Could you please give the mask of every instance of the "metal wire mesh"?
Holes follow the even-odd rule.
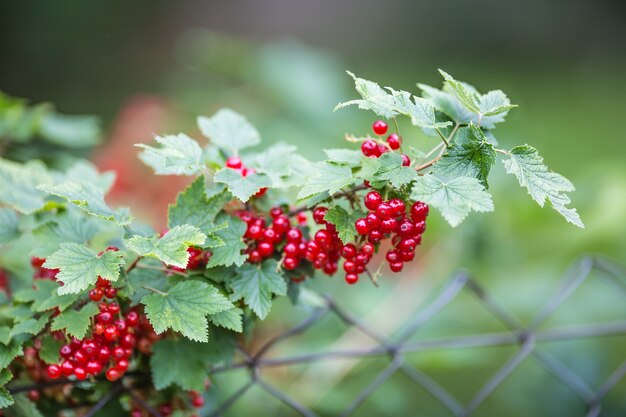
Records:
[[[526,326],[498,303],[466,272],[458,272],[444,286],[434,301],[413,315],[399,331],[389,337],[343,308],[329,296],[325,296],[323,306],[316,308],[299,324],[271,338],[252,353],[239,346],[236,361],[229,364],[214,366],[210,371],[211,376],[244,369],[248,371],[247,381],[232,394],[215,406],[210,416],[224,416],[239,401],[245,401],[245,395],[252,387],[257,387],[292,409],[295,416],[316,417],[318,412],[298,401],[293,393],[274,386],[263,375],[263,369],[317,363],[321,361],[388,358],[388,364],[359,392],[338,416],[350,416],[396,373],[403,373],[420,389],[428,393],[444,406],[453,417],[465,417],[473,415],[477,409],[514,370],[527,359],[532,359],[551,374],[581,400],[585,407],[584,414],[588,417],[599,416],[606,396],[626,375],[626,352],[623,361],[596,390],[558,357],[537,348],[540,344],[548,342],[619,335],[626,335],[626,320],[541,329],[541,327],[574,292],[591,276],[594,270],[600,272],[596,276],[614,285],[617,290],[626,295],[626,274],[620,266],[599,257],[585,257],[576,263],[562,279],[558,288]],[[516,351],[478,390],[470,401],[463,403],[449,391],[406,359],[407,354],[424,351],[486,347],[492,346],[515,346]],[[482,304],[491,315],[504,325],[507,331],[449,337],[430,340],[414,340],[414,335],[463,292],[467,292]],[[298,355],[277,356],[271,355],[277,345],[306,332],[330,314],[377,342],[377,346],[358,349],[328,350]],[[87,417],[93,416],[110,401],[126,391],[149,416],[162,417],[159,412],[135,395],[132,389],[119,383],[88,412]]]

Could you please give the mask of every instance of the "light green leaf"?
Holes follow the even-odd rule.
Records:
[[[7,208],[0,208],[0,244],[8,243],[16,239],[19,235],[18,227],[19,223],[19,218],[17,214],[14,210]]]
[[[415,180],[418,176],[417,172],[412,167],[402,166],[402,159],[401,155],[390,152],[382,154],[378,160],[380,164],[372,179],[378,182],[390,182],[395,188],[399,188]]]
[[[179,135],[157,136],[154,139],[162,146],[158,148],[142,144],[138,144],[135,146],[145,149],[139,154],[139,158],[147,165],[154,169],[156,175],[196,175],[202,173],[205,168],[202,158],[203,154],[202,149],[196,141],[184,134],[177,134]]]
[[[52,183],[52,178],[44,164],[39,161],[32,161],[22,164],[2,159],[0,159],[0,202],[9,206],[24,214],[30,214],[42,208],[45,204],[46,194],[38,188],[38,185]]]
[[[147,237],[137,235],[125,241],[127,247],[141,256],[149,256],[162,260],[165,264],[185,268],[190,256],[187,250],[190,246],[202,246],[206,239],[206,235],[200,231],[197,227],[186,224],[171,228],[164,236],[160,237],[157,236]]]
[[[533,199],[543,208],[546,200],[550,201],[554,209],[562,215],[569,222],[584,229],[584,225],[576,209],[565,207],[571,203],[570,197],[565,193],[576,190],[571,182],[561,175],[551,171],[543,163],[543,159],[535,148],[528,145],[522,145],[509,150],[510,158],[503,161],[507,172],[516,176],[521,186],[526,188]]]
[[[181,333],[189,339],[204,342],[208,342],[208,325],[206,315],[234,308],[233,304],[214,287],[204,282],[196,281],[184,281],[177,284],[165,293],[156,293],[145,296],[142,300],[147,315],[157,334],[161,334],[169,328]]]
[[[353,181],[352,170],[348,167],[344,165],[338,165],[325,162],[316,164],[315,173],[300,191],[298,195],[299,200],[307,198],[320,193],[327,193],[332,196],[342,188],[348,185]]]
[[[471,123],[469,127],[459,129],[456,135],[454,141],[442,156],[440,160],[434,165],[433,172],[439,176],[447,178],[464,177],[476,177],[487,188],[488,186],[487,179],[492,166],[495,165],[496,155],[492,145],[487,140],[481,129]]]
[[[8,344],[10,342],[11,338],[11,331],[10,327],[6,326],[0,326],[0,343],[4,345]]]
[[[328,158],[327,162],[354,167],[361,165],[362,152],[357,150],[341,149],[324,149],[324,152]]]
[[[226,203],[232,198],[227,192],[222,192],[215,194],[208,198],[205,191],[205,180],[203,176],[198,178],[177,196],[176,203],[168,206],[168,227],[171,228],[182,225],[187,224],[195,226],[202,232],[206,234],[212,233],[216,230],[215,221],[216,217]]]
[[[38,353],[39,358],[43,361],[48,364],[58,364],[60,361],[60,356],[59,351],[64,342],[55,338],[50,335],[45,335],[41,340],[41,347]]]
[[[205,380],[208,376],[209,357],[205,353],[207,345],[185,339],[164,339],[156,342],[152,348],[152,354],[150,357],[150,367],[152,374],[152,379],[154,386],[157,390],[162,390],[174,384],[187,391],[194,390],[203,391]]]
[[[481,96],[479,103],[480,114],[484,116],[493,116],[508,112],[510,110],[518,106],[516,105],[512,105],[510,101],[503,91],[499,90],[493,90]]]
[[[93,184],[77,181],[67,181],[63,183],[51,186],[42,185],[37,188],[48,193],[68,200],[89,214],[109,220],[123,226],[131,223],[132,219],[127,208],[124,208],[115,210],[111,208],[105,203],[103,191]]]
[[[243,332],[243,310],[239,308],[234,308],[227,310],[213,314],[208,316],[209,321],[213,324],[239,333]]]
[[[57,275],[57,279],[65,284],[58,289],[59,295],[77,293],[88,288],[88,286],[94,284],[99,276],[111,281],[115,281],[119,278],[120,269],[124,262],[124,252],[118,251],[106,251],[99,255],[86,246],[74,243],[62,243],[60,249],[49,256],[43,266],[52,269],[59,269],[60,271]]]
[[[272,183],[272,188],[285,188],[293,186],[300,186],[307,182],[312,163],[294,152],[298,149],[295,146],[282,143],[278,143],[271,146],[263,152],[254,154],[251,163],[258,173],[264,174],[270,178]]]
[[[339,104],[335,107],[334,111],[350,105],[357,105],[360,109],[369,110],[384,118],[391,118],[398,114],[395,109],[396,105],[394,97],[381,87],[377,83],[357,77],[352,72],[346,71],[354,80],[356,90],[363,99],[357,100],[353,100]]]
[[[229,150],[235,153],[242,149],[256,145],[261,141],[258,131],[249,123],[245,117],[230,109],[225,108],[220,110],[213,116],[209,118],[202,116],[198,118],[198,125],[203,135],[211,140],[212,143],[221,148]]]
[[[92,184],[96,186],[106,194],[112,187],[115,181],[116,175],[114,171],[102,172],[98,171],[98,169],[95,165],[88,161],[83,160],[79,160],[66,171],[65,176],[66,180],[70,181],[75,180]]]
[[[223,168],[215,173],[214,180],[218,183],[226,184],[229,192],[233,194],[236,198],[243,202],[246,202],[263,188],[271,187],[272,183],[271,179],[266,174],[253,173],[249,173],[244,177],[240,171],[230,168]]]
[[[480,99],[480,96],[474,88],[462,82],[455,80],[451,75],[440,69],[439,71],[444,78],[446,84],[450,89],[453,95],[469,110],[474,113],[480,113],[480,108],[478,103]]]
[[[11,330],[11,337],[26,333],[34,336],[38,334],[46,325],[50,317],[50,313],[46,313],[39,318],[30,318],[23,321],[18,322]]]
[[[493,203],[490,194],[485,191],[483,186],[476,178],[470,177],[457,177],[444,182],[443,180],[433,175],[427,175],[418,177],[412,189],[411,198],[415,200],[423,201],[440,210],[443,216],[451,226],[455,227],[460,224],[471,211],[486,212],[493,211]]]
[[[352,210],[349,212],[339,205],[331,206],[324,217],[325,220],[331,223],[336,227],[339,237],[344,244],[355,241],[357,234],[355,227],[356,220],[365,216],[365,213],[358,210]]]
[[[258,265],[247,263],[238,269],[236,278],[232,280],[229,284],[233,292],[231,300],[236,301],[243,298],[245,302],[260,319],[264,319],[270,311],[271,305],[272,295],[285,295],[287,291],[287,286],[282,276],[278,271],[278,262],[272,259],[269,259]]]
[[[224,242],[224,245],[217,247],[211,249],[212,255],[207,264],[207,268],[211,268],[217,266],[229,266],[234,264],[240,266],[246,261],[247,257],[242,251],[246,249],[246,245],[243,241],[243,236],[247,227],[246,223],[239,219],[223,213],[217,218],[216,223],[221,224],[226,223],[227,227],[216,232],[216,236]]]
[[[54,318],[50,328],[53,331],[57,331],[64,330],[69,335],[81,339],[85,336],[91,324],[91,318],[100,312],[96,303],[88,303],[78,311],[72,309],[66,310]]]
[[[16,357],[23,355],[22,345],[23,344],[13,339],[8,345],[0,344],[0,370],[7,368]]]
[[[32,311],[37,312],[42,312],[57,308],[62,311],[74,303],[79,298],[74,294],[69,294],[59,295],[58,291],[60,287],[59,283],[51,280],[36,280],[33,285],[33,288],[24,289],[19,291],[14,294],[14,300],[21,303],[27,303],[32,302],[31,307]]]
[[[101,131],[98,118],[94,116],[86,116],[64,115],[57,113],[49,113],[42,121],[40,128],[41,135],[50,142],[71,148],[83,148],[92,147],[100,143]]]

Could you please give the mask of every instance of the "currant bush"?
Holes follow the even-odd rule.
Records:
[[[111,208],[104,200],[114,181],[112,173],[101,173],[84,160],[59,173],[36,161],[21,164],[0,158],[0,241],[4,262],[0,267],[0,385],[0,408],[39,409],[48,416],[70,409],[78,417],[121,380],[135,396],[121,395],[120,405],[130,417],[146,416],[145,404],[165,415],[196,416],[205,404],[211,366],[231,359],[238,341],[270,313],[274,298],[287,295],[297,304],[303,283],[318,276],[337,277],[341,285],[369,281],[377,285],[390,273],[410,272],[412,262],[420,259],[420,248],[431,208],[452,226],[457,226],[472,212],[492,212],[494,202],[487,191],[489,174],[498,157],[541,206],[547,201],[569,222],[584,227],[575,209],[567,207],[573,186],[565,178],[547,169],[535,148],[527,145],[498,149],[493,130],[514,107],[499,89],[484,94],[443,72],[443,89],[421,85],[422,97],[385,87],[352,75],[361,98],[337,105],[337,110],[352,105],[375,113],[371,126],[363,126],[364,136],[347,135],[347,147],[327,150],[324,162],[310,162],[288,144],[275,144],[262,151],[249,150],[261,143],[260,134],[244,117],[227,108],[197,120],[200,131],[210,141],[206,147],[184,134],[155,137],[158,145],[141,145],[140,159],[159,175],[180,175],[194,178],[168,208],[167,229],[159,233],[137,222],[125,208]],[[415,145],[426,142],[429,149],[421,150]],[[425,136],[417,142],[417,129]]]

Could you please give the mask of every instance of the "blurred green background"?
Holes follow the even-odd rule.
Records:
[[[194,117],[227,105],[249,116],[268,142],[284,141],[297,144],[310,159],[321,158],[324,147],[344,146],[343,133],[366,134],[375,116],[355,109],[331,112],[336,103],[356,96],[344,69],[395,88],[416,91],[415,82],[440,86],[439,67],[483,91],[500,88],[519,106],[495,132],[502,147],[527,142],[539,148],[549,167],[571,179],[578,189],[572,198],[588,228],[582,231],[566,223],[551,208],[540,209],[498,164],[491,184],[496,210],[492,215],[474,215],[454,230],[433,214],[418,263],[401,276],[386,276],[379,290],[364,282],[348,289],[340,279],[318,278],[311,287],[331,294],[345,306],[390,334],[432,297],[458,267],[468,268],[505,308],[527,322],[557,287],[559,277],[574,260],[586,253],[599,253],[626,262],[626,144],[622,124],[626,110],[626,3],[616,0],[565,0],[385,1],[362,0],[295,2],[285,0],[255,1],[128,1],[87,2],[63,1],[0,2],[0,90],[35,102],[52,101],[61,112],[100,115],[110,141],[93,155],[108,152],[116,158],[134,160],[133,143],[144,141],[153,133],[195,132]],[[481,416],[583,416],[582,403],[538,366],[529,361],[514,373],[475,414]],[[381,366],[381,362],[354,363],[319,387],[316,376],[337,366],[274,371],[269,375],[276,384],[299,390],[304,401],[331,416],[348,403]],[[412,355],[416,364],[466,402],[515,349],[505,347]],[[552,343],[543,347],[563,360],[596,388],[624,358],[626,337],[612,337],[585,341]],[[388,415],[449,416],[436,402],[401,377],[394,378],[356,412],[359,416]],[[597,281],[587,285],[549,322],[550,326],[621,319],[626,313],[626,299]],[[425,329],[422,337],[502,330],[470,297],[461,297]],[[338,323],[328,321],[318,330],[284,348],[284,352],[304,352],[336,345],[353,346],[363,342]],[[272,313],[270,321],[259,327],[252,343],[297,322],[301,316],[285,301]],[[260,392],[252,391],[239,403],[231,415],[247,415],[253,410],[269,415],[290,415],[290,411],[277,407]],[[604,416],[626,416],[626,383],[622,382],[609,397]],[[123,110],[143,108],[155,109],[159,123],[139,125]],[[428,150],[433,141],[407,126],[403,130],[405,140]],[[216,378],[215,396],[234,390],[241,377]],[[151,200],[122,202],[140,211]]]

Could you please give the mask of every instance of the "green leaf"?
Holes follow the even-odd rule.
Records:
[[[31,318],[27,319],[23,321],[17,323],[11,330],[11,337],[26,333],[34,336],[38,334],[46,325],[50,317],[50,313],[42,315],[39,319]]]
[[[561,175],[551,171],[543,163],[543,159],[535,148],[528,145],[522,145],[509,150],[510,158],[503,161],[507,172],[516,176],[521,186],[526,188],[533,199],[543,208],[546,200],[550,201],[554,209],[558,212],[569,222],[584,229],[584,225],[576,209],[565,207],[571,203],[570,197],[565,193],[576,190],[571,182]]]
[[[202,176],[198,178],[177,196],[176,203],[168,206],[168,227],[171,228],[182,225],[187,224],[195,226],[202,232],[206,234],[216,231],[215,220],[217,216],[221,211],[225,203],[229,201],[231,197],[227,192],[223,192],[215,194],[208,198],[205,191],[205,178]]]
[[[485,191],[483,186],[476,178],[470,177],[458,177],[445,181],[433,175],[427,175],[418,177],[412,189],[411,199],[423,201],[440,210],[443,216],[451,226],[455,227],[462,222],[471,211],[486,212],[493,211],[493,203],[490,194]]]
[[[213,314],[208,316],[209,321],[213,324],[239,333],[243,332],[243,310],[239,308],[234,308],[227,310]]]
[[[116,175],[114,171],[102,172],[98,171],[98,169],[95,165],[88,161],[80,160],[76,162],[66,171],[65,176],[66,180],[77,180],[95,185],[106,194],[112,187],[115,181]]]
[[[10,342],[11,338],[11,331],[10,327],[6,326],[0,326],[0,343],[4,345],[6,345]]]
[[[3,409],[15,403],[14,402],[13,398],[8,390],[4,387],[13,377],[12,373],[7,369],[5,369],[0,372],[0,409]]]
[[[23,355],[22,343],[13,340],[6,345],[0,343],[0,370],[7,368],[16,357]]]
[[[105,203],[103,191],[93,184],[77,181],[67,181],[60,184],[54,185],[44,185],[37,187],[41,190],[45,191],[50,194],[66,199],[89,214],[109,220],[123,226],[131,223],[132,219],[127,208],[123,208],[115,210],[111,208]]]
[[[213,314],[235,307],[216,288],[206,283],[198,281],[184,281],[177,284],[165,293],[156,293],[145,296],[142,300],[147,315],[157,335],[170,328],[181,333],[189,339],[204,342],[208,342],[208,325],[206,315]]]
[[[64,330],[69,335],[81,339],[85,336],[91,324],[91,318],[100,312],[96,303],[88,303],[78,311],[71,309],[65,311],[55,317],[51,325],[50,330],[55,331]]]
[[[512,105],[504,92],[500,90],[493,90],[481,96],[479,103],[480,114],[484,116],[493,116],[503,114],[518,106],[516,105]]]
[[[162,146],[158,148],[143,144],[134,145],[144,149],[139,155],[140,159],[154,170],[156,175],[186,175],[190,176],[202,173],[205,168],[203,161],[203,153],[199,144],[194,140],[184,134],[177,135],[157,136],[154,139]]]
[[[317,194],[327,193],[331,196],[337,192],[342,188],[350,184],[353,180],[352,171],[349,167],[325,162],[316,164],[315,173],[300,191],[297,198],[301,200]]]
[[[480,113],[480,108],[478,103],[480,99],[480,96],[475,89],[464,83],[456,80],[450,75],[441,69],[439,71],[444,78],[446,84],[450,89],[453,95],[469,110],[474,113]]]
[[[48,364],[58,364],[60,361],[60,356],[59,351],[62,345],[63,345],[63,341],[57,339],[49,335],[46,335],[41,340],[41,347],[38,352],[38,355],[41,360]]]
[[[238,274],[229,284],[233,292],[231,300],[236,301],[243,298],[245,302],[260,319],[264,319],[270,311],[271,305],[272,295],[285,295],[287,290],[286,284],[282,276],[278,271],[279,266],[276,260],[269,259],[258,265],[247,263],[237,270]]]
[[[392,152],[388,152],[381,155],[378,159],[380,165],[373,176],[373,180],[380,182],[390,182],[395,188],[399,188],[415,180],[418,176],[417,172],[412,167],[402,166],[403,159],[400,155]]]
[[[92,147],[100,143],[101,131],[98,118],[94,116],[84,116],[64,115],[57,113],[49,113],[42,121],[40,128],[41,135],[50,142],[70,148],[83,148]]]
[[[30,214],[42,208],[45,204],[46,194],[37,188],[42,184],[47,184],[52,182],[52,178],[43,164],[39,161],[31,161],[24,164],[19,164],[8,160],[0,159],[0,202],[9,206],[24,214]]]
[[[207,264],[207,268],[211,268],[217,266],[229,266],[234,264],[240,266],[246,261],[247,257],[243,252],[247,247],[243,240],[243,236],[247,227],[246,223],[239,219],[224,213],[219,215],[216,221],[219,224],[227,223],[227,227],[214,233],[225,243],[219,247],[212,248],[212,255]]]
[[[272,183],[272,188],[285,188],[293,186],[301,186],[307,181],[310,174],[312,163],[294,152],[298,149],[295,146],[282,143],[277,143],[260,153],[255,153],[251,162],[258,173],[263,174],[269,177]]]
[[[186,250],[191,246],[199,246],[203,245],[206,239],[206,235],[200,231],[197,227],[186,224],[171,228],[166,234],[161,237],[157,236],[147,237],[137,235],[125,241],[127,247],[141,256],[147,256],[159,259],[166,264],[183,268],[186,267],[190,255]]]
[[[14,294],[14,301],[25,303],[32,302],[31,309],[35,312],[42,312],[58,308],[61,312],[74,303],[79,298],[74,294],[69,294],[59,295],[58,292],[60,286],[58,282],[47,280],[36,280],[33,284],[33,288],[24,289],[19,291]]]
[[[433,172],[439,176],[447,178],[464,177],[476,177],[487,188],[488,186],[487,179],[492,166],[495,164],[496,154],[492,146],[487,140],[481,129],[471,123],[469,127],[459,129],[456,135],[454,141],[442,156],[440,160],[434,165]]]
[[[43,417],[43,416],[34,403],[27,398],[26,394],[22,393],[14,395],[14,404],[7,410],[9,415],[13,417]]]
[[[221,148],[229,150],[235,153],[242,149],[259,144],[261,140],[258,131],[249,123],[245,117],[230,109],[225,108],[220,110],[213,116],[209,118],[202,116],[198,118],[198,125],[203,135],[211,140],[212,143]]]
[[[324,152],[328,158],[327,162],[329,162],[341,165],[346,165],[351,167],[355,167],[361,165],[362,152],[357,150],[341,149],[324,149]]]
[[[152,381],[156,390],[162,390],[174,384],[187,391],[194,390],[200,391],[204,390],[204,386],[205,380],[208,376],[209,357],[205,354],[206,349],[206,345],[184,339],[163,339],[156,342],[152,348],[152,354],[150,357],[150,367],[152,374]]]
[[[19,235],[18,227],[19,223],[19,218],[17,214],[14,210],[7,208],[0,208],[0,244],[5,244],[10,242],[16,239]]]
[[[43,258],[47,257],[52,253],[59,250],[61,243],[67,243],[71,242],[83,244],[90,241],[101,231],[110,224],[100,218],[91,216],[85,216],[79,209],[71,208],[53,217],[53,221],[45,223],[32,231],[35,238],[35,243],[31,254]]]
[[[216,172],[214,178],[215,182],[226,184],[229,192],[233,194],[238,199],[243,202],[246,202],[263,188],[271,187],[272,183],[271,179],[266,174],[250,173],[245,176],[244,177],[240,171],[230,168],[223,168]]]
[[[354,80],[356,90],[363,99],[357,100],[353,100],[338,104],[334,110],[337,110],[350,105],[357,105],[360,109],[369,110],[384,118],[391,118],[397,115],[397,111],[395,109],[396,105],[394,97],[381,87],[377,83],[357,77],[352,72],[346,71]]]
[[[86,246],[74,243],[62,243],[60,249],[49,256],[43,266],[52,269],[59,269],[60,271],[57,275],[57,279],[65,284],[58,289],[59,295],[77,293],[86,289],[90,285],[94,284],[99,276],[111,281],[115,281],[119,278],[120,269],[124,262],[124,252],[118,251],[106,251],[99,255]]]
[[[138,304],[143,297],[152,293],[152,291],[146,289],[146,287],[152,288],[163,292],[167,290],[168,280],[165,272],[157,270],[137,267],[133,269],[127,276],[127,285],[130,290],[131,303],[134,305]],[[141,260],[142,264],[147,262],[158,263],[156,260]]]
[[[363,212],[356,210],[352,210],[349,212],[339,205],[333,205],[327,212],[324,217],[325,220],[331,223],[336,227],[339,237],[344,244],[351,242],[354,242],[358,235],[357,234],[354,224],[356,220],[365,216]]]

